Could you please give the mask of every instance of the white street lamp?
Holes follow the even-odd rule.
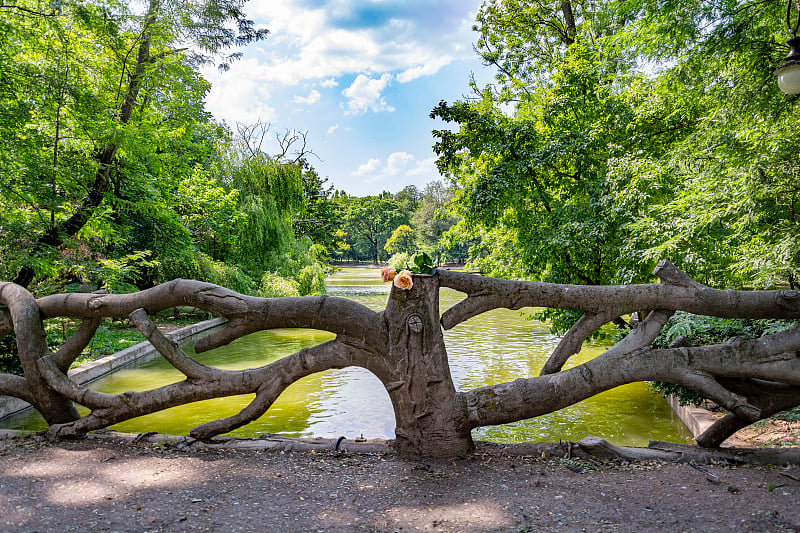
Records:
[[[784,63],[775,72],[777,76],[779,89],[784,93],[793,95],[800,94],[800,39],[797,35],[800,25],[800,2],[797,0],[788,0],[786,18],[788,31],[794,36],[787,41],[790,49]],[[793,2],[798,9],[798,13],[797,20],[792,25],[792,6]]]

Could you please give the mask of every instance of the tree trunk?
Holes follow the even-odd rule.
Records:
[[[392,375],[385,383],[394,408],[396,420],[396,448],[400,453],[451,457],[470,452],[473,447],[470,431],[466,424],[465,407],[456,393],[451,376],[440,322],[438,305],[439,285],[438,276],[415,275],[412,289],[404,291],[393,286],[384,316],[390,333],[389,356],[392,366]]]
[[[46,341],[44,327],[38,305],[32,295],[25,289],[15,284],[0,282],[0,304],[8,307],[11,322],[16,333],[19,356],[30,392],[30,396],[23,399],[30,401],[42,415],[49,424],[67,423],[79,419],[80,417],[73,403],[52,388],[38,368],[38,360],[50,354]]]
[[[561,9],[564,19],[565,26],[562,41],[567,45],[573,44],[577,33],[575,20],[573,11],[570,0],[561,0]]]

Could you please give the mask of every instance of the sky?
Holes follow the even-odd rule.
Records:
[[[266,40],[243,47],[243,57],[226,72],[210,70],[203,73],[213,86],[205,102],[214,116],[236,130],[236,123],[251,125],[259,121],[271,124],[272,144],[264,147],[269,154],[279,151],[273,134],[293,130],[307,133],[307,146],[316,154],[308,159],[321,176],[328,178],[327,184],[355,196],[374,195],[383,191],[396,192],[409,185],[420,187],[440,177],[435,166],[432,130],[447,127],[428,116],[441,99],[452,102],[470,94],[469,79],[473,73],[479,82],[488,81],[492,74],[482,65],[472,46],[477,34],[472,29],[481,0],[294,0],[276,1],[252,0],[244,6],[248,17],[271,31]]]

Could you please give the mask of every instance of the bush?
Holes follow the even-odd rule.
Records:
[[[266,272],[263,276],[259,288],[258,295],[267,298],[300,296],[298,284],[295,280],[282,277],[277,274],[270,272]]]
[[[244,294],[252,294],[254,290],[254,281],[237,266],[214,260],[209,256],[201,252],[196,252],[191,254],[163,259],[159,263],[157,270],[160,282],[168,281],[177,278],[193,279],[219,285]]]
[[[389,265],[397,271],[409,268],[413,263],[413,259],[411,254],[404,252],[400,252],[402,253],[397,253],[391,256],[388,262]]]
[[[326,293],[325,281],[326,275],[325,270],[319,262],[302,268],[296,277],[298,290],[301,296],[312,295],[320,295]]]

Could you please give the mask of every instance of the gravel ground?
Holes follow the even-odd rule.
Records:
[[[265,531],[269,532],[434,531],[450,532],[607,531],[748,531],[767,532],[800,531],[800,467],[771,467],[704,465],[649,463],[635,464],[542,457],[538,455],[507,455],[495,449],[448,461],[406,460],[387,454],[357,454],[329,452],[289,452],[242,450],[180,450],[169,446],[106,440],[47,441],[28,438],[0,440],[0,530],[9,532],[90,531]]]

